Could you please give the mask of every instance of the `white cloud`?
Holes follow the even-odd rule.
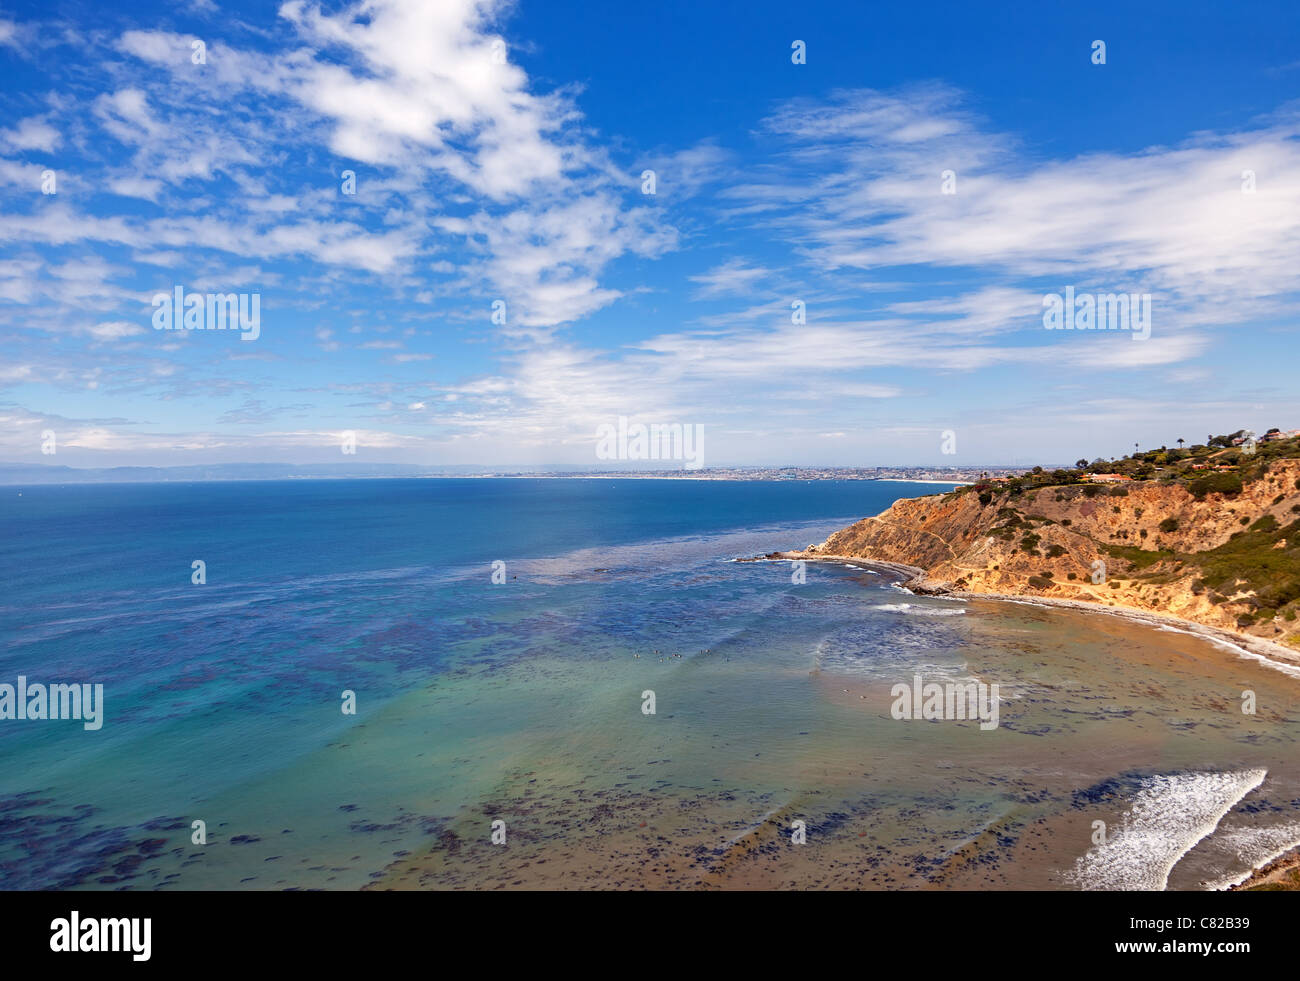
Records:
[[[1156,147],[1130,155],[1095,153],[1040,163],[1018,153],[1012,139],[982,131],[951,89],[927,87],[896,94],[862,91],[841,93],[829,104],[791,103],[768,118],[769,130],[790,142],[794,161],[817,161],[820,176],[810,182],[788,175],[731,192],[777,230],[808,243],[803,250],[813,268],[829,272],[847,267],[871,272],[890,267],[974,269],[1007,278],[1116,291],[1161,292],[1165,310],[1192,324],[1212,308],[1210,321],[1245,322],[1273,297],[1294,292],[1294,259],[1300,249],[1300,117],[1288,114],[1256,129],[1196,137],[1177,147]],[[941,193],[941,173],[951,168],[956,173],[956,194]],[[1256,174],[1256,193],[1243,193],[1243,171]]]
[[[587,143],[576,106],[565,93],[538,94],[493,25],[509,7],[507,0],[374,0],[329,11],[314,3],[292,0],[280,7],[280,17],[297,33],[297,43],[269,56],[209,40],[206,65],[194,66],[190,57],[191,36],[164,31],[128,30],[116,43],[121,51],[167,70],[173,90],[149,95],[129,86],[100,99],[95,108],[104,126],[126,144],[140,144],[132,178],[118,176],[118,192],[157,201],[158,184],[211,178],[220,170],[241,181],[239,165],[252,163],[247,140],[203,133],[204,119],[193,115],[167,123],[189,133],[182,152],[147,152],[161,123],[151,105],[166,96],[178,113],[208,99],[223,111],[246,96],[290,101],[298,106],[280,116],[293,139],[323,139],[334,154],[369,166],[359,185],[373,195],[397,180],[407,187],[402,227],[364,235],[347,223],[303,219],[268,229],[228,222],[229,235],[179,218],[171,222],[188,226],[180,236],[163,236],[162,243],[179,247],[178,237],[247,255],[303,254],[319,261],[389,274],[429,247],[429,234],[468,239],[481,258],[451,268],[470,283],[510,304],[508,330],[539,336],[561,324],[578,320],[620,298],[621,292],[600,283],[608,264],[623,255],[657,256],[676,245],[676,235],[650,206],[625,206],[623,198],[634,190],[601,150]],[[478,210],[458,218],[419,214],[436,203],[423,190],[431,180],[477,203]],[[698,183],[721,154],[705,144],[676,156],[672,180]],[[289,211],[293,199],[268,194],[245,205],[253,215]]]
[[[345,52],[352,65],[317,56],[294,65],[286,84],[292,95],[335,123],[330,146],[339,155],[371,163],[440,170],[497,202],[527,193],[538,182],[557,182],[580,147],[559,145],[550,137],[562,127],[569,108],[561,99],[535,96],[528,91],[526,74],[506,56],[504,64],[494,57],[505,41],[485,29],[505,5],[491,0],[446,0],[437,4],[392,0],[357,4],[331,16],[315,4],[290,0],[279,11],[319,51]]]
[[[145,329],[139,325],[119,321],[98,323],[87,328],[87,332],[98,340],[105,341],[117,340],[128,336],[146,333]]]
[[[62,141],[61,134],[44,120],[36,117],[30,117],[20,121],[15,128],[0,130],[0,144],[7,152],[18,152],[32,150],[40,150],[48,153],[55,151]]]
[[[763,267],[751,266],[743,258],[730,259],[701,275],[689,277],[691,281],[702,284],[695,292],[695,299],[709,299],[735,295],[742,296],[751,294],[756,286],[773,276],[771,271]]]
[[[161,181],[147,178],[135,177],[121,177],[110,179],[107,186],[113,193],[128,197],[132,197],[156,202],[164,186]]]
[[[130,88],[99,96],[94,102],[94,110],[104,128],[122,143],[130,145],[139,145],[159,138],[166,134],[166,127],[156,117],[149,107],[146,94],[138,88]]]

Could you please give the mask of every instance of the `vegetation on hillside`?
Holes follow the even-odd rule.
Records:
[[[1201,498],[1210,493],[1239,494],[1246,483],[1258,478],[1272,460],[1286,458],[1300,458],[1300,437],[1272,439],[1279,430],[1271,429],[1253,444],[1245,442],[1251,434],[1244,430],[1225,435],[1207,437],[1206,443],[1172,448],[1166,446],[1134,453],[1117,459],[1077,460],[1075,467],[1046,470],[1040,465],[1019,476],[997,481],[983,481],[951,491],[950,496],[974,493],[983,505],[991,504],[996,496],[1006,494],[1015,497],[1034,489],[1086,484],[1085,495],[1094,496],[1106,493],[1121,497],[1128,493],[1126,487],[1089,482],[1092,475],[1117,474],[1136,482],[1151,481],[1185,485],[1194,496]]]
[[[1090,500],[1093,507],[1141,520],[1143,508],[1122,500],[1141,485],[1180,486],[1198,502],[1216,494],[1232,500],[1261,478],[1275,460],[1300,459],[1300,437],[1270,438],[1255,442],[1242,432],[1210,437],[1202,444],[1145,450],[1114,460],[1078,461],[1077,467],[1047,471],[1040,467],[1010,480],[982,482],[947,493],[944,500],[959,501],[974,494],[983,507],[997,508],[987,534],[1030,558],[1053,558],[1063,553],[1059,545],[1044,546],[1040,531],[1055,521],[1031,512],[1044,509],[1036,502]],[[1300,504],[1295,504],[1281,522],[1270,513],[1254,519],[1242,516],[1239,529],[1216,547],[1200,551],[1182,551],[1195,529],[1167,514],[1152,528],[1114,528],[1108,542],[1084,535],[1113,562],[1112,572],[1135,584],[1160,585],[1192,576],[1192,592],[1231,613],[1240,629],[1265,624],[1275,618],[1292,626],[1300,615]],[[1096,474],[1119,474],[1132,479],[1121,483],[1093,483],[1088,478]],[[1054,585],[1049,575],[1042,573],[1029,579],[1030,587],[1044,591]],[[1276,506],[1300,489],[1300,480],[1271,500]],[[1058,522],[1063,529],[1079,534],[1079,526],[1067,518]]]

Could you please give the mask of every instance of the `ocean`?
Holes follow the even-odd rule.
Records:
[[[0,685],[103,685],[101,726],[72,719],[0,717],[0,889],[714,888],[979,889],[1204,889],[1222,887],[1300,839],[1300,677],[1198,636],[1076,610],[910,596],[890,570],[839,562],[735,561],[808,544],[903,497],[945,489],[897,482],[584,479],[380,479],[0,487]],[[898,719],[898,692],[915,684],[998,687],[996,726],[944,711]]]

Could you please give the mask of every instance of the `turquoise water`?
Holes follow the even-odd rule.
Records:
[[[909,597],[886,571],[811,563],[801,584],[787,562],[736,563],[735,559],[816,542],[850,521],[931,488],[889,483],[490,479],[266,482],[2,488],[0,681],[103,683],[106,722],[95,732],[74,721],[0,719],[0,886],[14,888],[650,887],[811,886],[882,888],[1058,886],[1201,888],[1244,869],[1300,822],[1295,725],[1300,680],[1192,637],[1098,616],[1022,606]],[[919,673],[931,680],[974,678],[1002,684],[1000,727],[890,717],[890,687]],[[1120,829],[1112,852],[1090,855],[1092,820]],[[1222,834],[1181,841],[1176,829],[1216,821],[1223,800]],[[1233,702],[1244,686],[1256,691],[1261,711],[1246,718]],[[1155,852],[1135,847],[1153,824],[1167,832]],[[191,584],[192,561],[206,562],[206,585]],[[789,841],[794,820],[805,822],[808,844]],[[191,842],[193,821],[206,822],[207,844]],[[506,843],[492,844],[492,821],[505,821]],[[341,712],[343,691],[356,693],[356,715]],[[655,714],[642,712],[645,691],[655,693]]]

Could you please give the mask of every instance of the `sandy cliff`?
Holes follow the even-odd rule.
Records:
[[[898,501],[884,513],[860,521],[794,557],[844,556],[887,561],[922,568],[924,576],[910,585],[920,591],[948,591],[1074,600],[1167,615],[1300,649],[1300,459],[1275,460],[1237,494],[1208,493],[1197,499],[1185,483],[1144,481],[1113,487],[1100,484],[1073,484],[1035,488],[1016,494],[994,486]]]

